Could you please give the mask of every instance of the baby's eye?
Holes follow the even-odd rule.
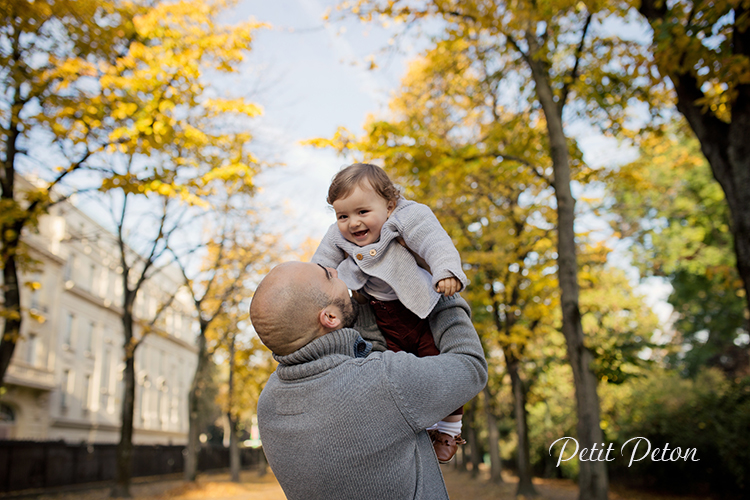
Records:
[[[345,215],[339,215],[338,218],[338,220],[344,220],[348,217]]]
[[[359,213],[360,215],[364,215],[368,213],[370,211],[366,210],[360,210]]]

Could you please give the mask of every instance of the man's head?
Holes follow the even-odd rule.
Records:
[[[353,325],[356,317],[346,285],[338,277],[336,270],[311,263],[289,262],[280,265],[271,270],[258,286],[251,303],[250,312],[252,323],[262,342],[277,355],[287,355],[297,350],[313,340],[329,332]]]

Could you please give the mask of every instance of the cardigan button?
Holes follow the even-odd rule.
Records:
[[[375,256],[377,253],[378,252],[374,249],[371,249],[369,252],[369,253],[371,256]]]
[[[356,257],[358,260],[362,260],[363,259],[363,255],[360,253],[361,254],[357,254]]]

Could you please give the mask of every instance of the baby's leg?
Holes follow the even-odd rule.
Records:
[[[429,327],[428,319],[420,319],[417,315],[410,311],[400,301],[384,301],[370,300],[377,324],[386,341],[388,349],[392,351],[403,351],[415,354],[421,357],[425,355],[420,353],[420,343],[426,335],[431,339],[434,355],[439,353],[434,345]]]
[[[458,415],[453,414],[446,417],[440,421],[436,425],[436,429],[440,432],[447,434],[454,438],[455,438],[461,435],[462,423],[462,415],[458,414]]]

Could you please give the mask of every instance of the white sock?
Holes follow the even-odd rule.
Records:
[[[461,434],[462,422],[461,420],[454,422],[450,422],[442,420],[437,423],[437,429],[438,431],[455,437]]]

